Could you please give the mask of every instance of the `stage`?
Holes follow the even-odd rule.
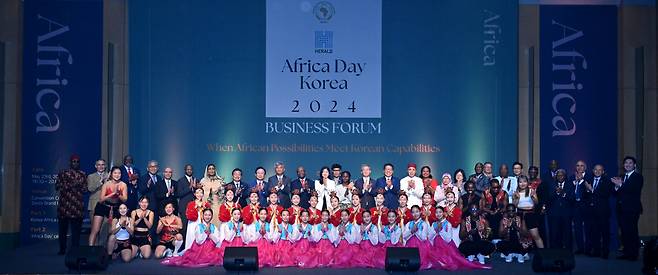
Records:
[[[56,241],[45,241],[11,250],[3,251],[0,255],[4,264],[0,265],[0,274],[11,273],[69,273],[64,264],[64,256],[56,255],[58,246]],[[100,273],[115,274],[214,274],[227,272],[222,267],[190,268],[169,267],[160,264],[159,260],[152,259],[144,260],[138,259],[126,264],[118,259],[112,262],[107,269]],[[599,275],[610,274],[641,274],[641,260],[633,262],[612,259],[606,260],[584,256],[576,256],[576,267],[572,274],[595,274]],[[507,263],[496,254],[487,262],[494,268],[490,270],[461,270],[452,272],[431,270],[417,272],[421,274],[510,274],[520,275],[533,273],[531,267],[531,261],[526,261],[523,265],[515,262]],[[313,269],[314,275],[325,274],[353,274],[357,272],[362,275],[371,274],[387,274],[385,270],[371,269]],[[257,272],[261,274],[307,274],[312,270],[293,268],[264,268]]]

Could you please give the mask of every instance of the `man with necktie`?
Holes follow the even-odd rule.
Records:
[[[126,204],[129,210],[134,210],[138,208],[138,201],[140,196],[139,191],[139,186],[140,170],[133,166],[134,161],[132,155],[126,155],[123,159],[123,165],[120,167],[121,171],[121,181],[125,183],[127,187],[128,194],[128,198]]]
[[[291,190],[299,190],[300,202],[300,206],[305,209],[307,209],[310,207],[310,203],[309,203],[312,191],[314,190],[314,185],[306,178],[306,174],[305,169],[302,165],[296,168],[297,178],[291,182]]]
[[[636,159],[630,156],[624,157],[623,165],[625,173],[623,175],[611,179],[614,184],[614,192],[617,196],[617,209],[619,225],[621,230],[621,239],[623,246],[623,255],[619,256],[618,259],[624,259],[634,261],[638,259],[640,240],[639,241],[638,225],[639,217],[643,211],[641,200],[642,189],[644,180],[642,175],[636,171]]]
[[[289,208],[291,205],[290,195],[291,191],[290,186],[290,178],[284,174],[285,172],[285,165],[281,162],[275,162],[275,175],[269,178],[267,185],[267,190],[277,193],[279,202],[285,209]]]
[[[89,216],[87,217],[93,218],[93,212],[96,205],[100,198],[101,188],[109,176],[106,170],[106,162],[102,159],[98,159],[95,164],[96,172],[88,175],[86,180],[87,184],[87,191],[89,191],[89,199],[87,208]]]
[[[268,206],[267,199],[269,192],[267,188],[267,182],[265,181],[266,173],[266,169],[263,167],[257,167],[254,172],[255,174],[255,180],[249,185],[250,189],[254,189],[257,191],[259,198],[259,203],[261,207]]]
[[[586,163],[582,160],[576,161],[575,173],[569,177],[568,182],[574,185],[574,212],[573,219],[575,240],[577,249],[576,249],[575,254],[583,254],[591,250],[591,248],[585,244],[586,223],[586,219],[591,216],[588,212],[590,196],[591,194],[586,186],[592,184],[591,176],[586,173],[587,167]]]
[[[232,181],[227,185],[232,185],[232,187],[235,192],[234,202],[238,202],[242,208],[248,204],[247,200],[249,196],[250,189],[248,185],[245,181],[242,181],[242,171],[239,167],[232,170]]]
[[[155,195],[158,202],[158,212],[159,216],[165,216],[166,214],[164,210],[165,207],[168,203],[172,203],[174,207],[174,214],[178,214],[178,202],[176,194],[177,185],[178,185],[177,181],[172,179],[173,173],[173,169],[169,167],[164,169],[163,176],[156,184],[155,189]]]
[[[388,163],[384,165],[383,170],[384,176],[377,179],[375,186],[376,186],[376,190],[382,190],[385,198],[384,205],[389,209],[398,209],[399,205],[398,197],[400,190],[400,181],[397,177],[393,176],[394,171],[394,167],[392,163]]]
[[[147,163],[147,169],[148,173],[141,177],[138,183],[139,190],[139,194],[138,198],[143,196],[147,198],[149,201],[148,209],[157,212],[158,204],[155,195],[155,187],[157,183],[161,178],[158,174],[159,166],[157,161],[152,160]]]
[[[371,178],[371,168],[368,164],[361,165],[361,177],[355,181],[355,185],[359,192],[361,199],[361,207],[364,209],[370,209],[375,207],[375,198],[377,194],[377,191],[375,187],[375,180]]]
[[[549,224],[549,228],[550,244],[551,248],[563,248],[572,249],[572,220],[574,189],[574,184],[567,182],[566,170],[562,169],[557,169],[555,180],[552,181],[547,202],[547,212]]]
[[[610,225],[609,220],[610,214],[609,199],[613,186],[612,182],[606,175],[602,165],[598,164],[593,167],[593,171],[592,184],[587,184],[586,187],[591,196],[588,207],[586,223],[587,235],[587,245],[591,250],[586,252],[593,257],[599,257],[607,259],[609,254],[610,236],[609,231]]]

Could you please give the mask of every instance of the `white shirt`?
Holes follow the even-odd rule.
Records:
[[[385,183],[389,181],[391,181],[391,183],[390,188],[387,184],[384,189],[387,191],[393,189],[394,185],[394,183],[392,181],[392,176],[390,177],[385,177]]]
[[[422,205],[422,198],[424,191],[424,187],[422,179],[416,176],[412,177],[408,176],[400,180],[400,190],[405,192],[408,197],[407,207],[410,208],[415,205],[420,206]],[[409,187],[412,180],[414,183],[414,187]]]
[[[370,177],[362,177],[363,184],[363,188],[362,193],[366,193],[371,191],[373,187],[373,182],[372,182]],[[369,189],[365,190],[366,183],[369,183]]]
[[[507,192],[508,198],[508,203],[513,203],[513,195],[516,191],[518,187],[517,177],[507,177],[504,179],[499,176],[494,179],[496,179],[500,182],[501,190],[503,190]]]

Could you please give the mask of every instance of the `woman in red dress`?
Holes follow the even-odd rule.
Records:
[[[185,251],[191,247],[194,241],[196,227],[201,221],[204,210],[211,208],[211,204],[203,199],[204,195],[202,188],[197,188],[194,192],[195,199],[187,204],[185,214],[188,221],[185,242]]]
[[[399,228],[404,228],[404,226],[412,217],[410,209],[407,206],[408,197],[407,196],[404,192],[400,192],[399,197],[398,195],[399,201],[399,207],[396,211],[397,217],[397,224],[401,227]]]
[[[317,193],[313,192],[309,200],[310,206],[308,210],[309,216],[309,224],[314,225],[320,223],[321,217],[321,211],[316,208],[318,201]]]
[[[276,192],[271,192],[268,198],[269,204],[268,208],[267,206],[267,211],[269,219],[270,224],[273,226],[278,224],[281,223],[281,214],[284,209],[282,206],[278,205],[278,196]]]
[[[335,226],[337,226],[340,222],[341,211],[339,203],[339,197],[335,196],[332,195],[330,201],[331,207],[329,211],[330,215],[330,223]]]
[[[252,189],[249,196],[249,204],[242,209],[241,215],[245,224],[249,225],[259,220],[259,211],[261,207],[259,203],[258,189]]]
[[[159,259],[169,255],[178,256],[177,252],[183,244],[183,237],[180,231],[183,228],[181,219],[174,214],[174,208],[172,203],[167,203],[165,206],[165,216],[160,217],[156,231],[157,234],[160,234],[160,241],[156,247],[155,252],[155,257]]]
[[[422,198],[421,215],[423,220],[429,225],[431,225],[435,220],[436,222],[437,218],[435,215],[435,208],[434,206],[435,202],[431,193],[424,193]]]
[[[352,199],[351,197],[352,204],[353,206],[348,208],[350,221],[351,222],[356,225],[358,224],[362,224],[363,223],[362,214],[363,210],[361,207],[360,197],[359,194],[352,194]]]
[[[300,220],[299,221],[300,215],[300,214],[303,209],[300,205],[301,199],[299,193],[300,195],[300,190],[296,189],[297,190],[293,190],[291,200],[292,205],[291,206],[288,210],[290,216],[288,222],[291,224],[299,224]]]
[[[232,185],[228,185],[226,188],[224,198],[225,198],[225,202],[220,206],[219,211],[219,215],[218,217],[220,222],[223,223],[228,222],[231,218],[231,214],[234,208],[235,209],[240,209],[240,205],[236,202],[234,202],[235,196],[235,192],[232,188]]]
[[[381,230],[382,226],[389,224],[387,218],[389,210],[383,205],[385,200],[384,195],[384,189],[379,189],[377,194],[375,198],[375,207],[370,208],[370,212],[372,216],[372,222]]]
[[[102,185],[101,190],[100,198],[94,209],[94,214],[92,220],[92,224],[88,242],[90,246],[95,245],[97,235],[100,230],[104,218],[108,219],[108,227],[114,217],[118,216],[118,206],[126,201],[128,197],[127,188],[126,184],[121,181],[121,168],[114,166],[110,172],[110,179]]]

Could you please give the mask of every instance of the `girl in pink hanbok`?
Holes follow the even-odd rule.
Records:
[[[263,208],[260,208],[257,215],[258,219],[248,226],[245,233],[248,239],[249,243],[256,246],[258,250],[259,267],[271,267],[272,265],[276,248],[273,242],[277,234],[274,229],[274,226],[270,225],[267,209]]]
[[[429,224],[422,218],[420,206],[414,205],[411,210],[412,219],[406,223],[402,233],[403,235],[404,243],[406,247],[415,247],[419,249],[421,264],[421,269],[428,269],[432,267],[432,261],[430,255],[430,245],[428,241],[428,234]]]
[[[336,229],[338,233],[338,239],[335,244],[336,248],[333,253],[334,263],[331,267],[340,268],[347,268],[355,266],[353,259],[356,255],[359,255],[359,249],[357,245],[354,245],[357,241],[359,234],[359,228],[357,224],[351,221],[349,210],[346,209],[341,211],[340,222]]]
[[[359,253],[355,255],[356,257],[355,262],[357,267],[361,267],[374,268],[376,263],[376,259],[374,257],[382,255],[377,255],[372,251],[380,251],[378,244],[379,232],[379,228],[372,223],[372,214],[368,211],[363,211],[362,216],[363,223],[359,227],[359,231],[360,233],[357,239],[359,247]]]
[[[334,261],[334,252],[335,248],[334,245],[338,240],[338,233],[335,226],[329,222],[330,218],[329,210],[323,210],[321,213],[321,222],[312,228],[310,241],[315,242],[315,247],[314,258],[306,263],[305,268],[324,267],[331,267]]]

